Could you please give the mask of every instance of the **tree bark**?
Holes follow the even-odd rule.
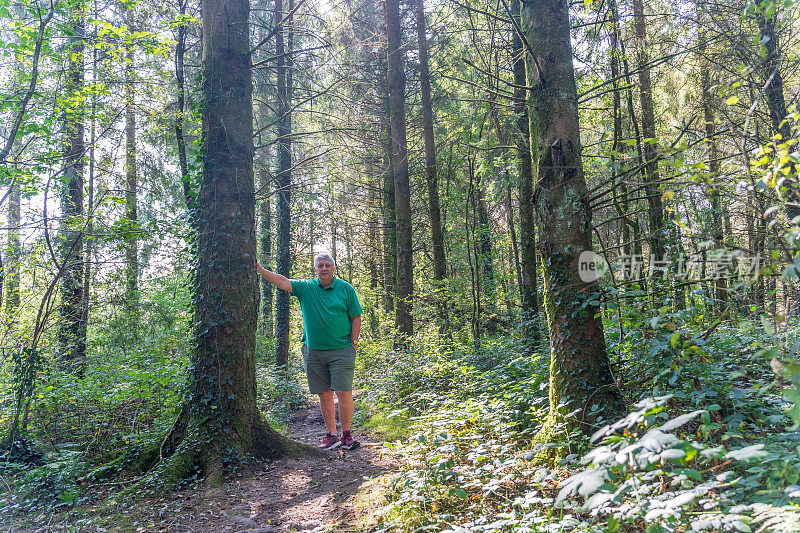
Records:
[[[413,294],[413,266],[411,212],[405,113],[405,96],[406,78],[403,65],[402,34],[400,21],[399,0],[385,0],[385,9],[388,47],[387,80],[390,110],[391,146],[391,171],[394,181],[395,197],[397,274],[396,279],[396,301],[395,324],[398,335],[398,343],[404,346],[413,332],[412,302]]]
[[[6,284],[5,299],[5,310],[10,324],[15,325],[17,321],[20,303],[20,261],[21,257],[20,238],[21,215],[20,210],[21,202],[20,185],[15,180],[11,185],[12,189],[9,196],[8,217],[8,246],[6,254],[6,263],[3,267],[3,276]],[[0,301],[2,301],[2,289],[0,289]]]
[[[94,210],[95,188],[95,175],[96,165],[95,156],[97,113],[98,94],[93,91],[91,97],[89,145],[88,157],[89,161],[89,166],[87,190],[87,211],[85,252],[84,289],[87,312],[87,323],[88,321],[88,310],[91,304],[91,290],[93,275],[92,263],[94,255]],[[92,46],[92,74],[91,82],[94,86],[97,81],[98,59],[98,47]],[[93,0],[93,18],[98,18],[98,1]],[[97,30],[95,28],[95,37]]]
[[[764,83],[764,97],[768,108],[773,134],[780,137],[776,144],[784,144],[792,138],[791,127],[786,119],[787,115],[783,77],[780,69],[783,52],[780,45],[779,36],[776,30],[779,9],[769,17],[765,17],[761,7],[757,7],[755,17],[762,37],[761,41],[766,50],[766,55],[761,66],[761,72]],[[795,221],[800,215],[800,195],[797,189],[797,165],[793,165],[795,170],[786,192],[785,213],[790,224],[795,225]],[[796,316],[800,311],[800,283],[795,283],[787,298],[787,316]]]
[[[134,48],[133,43],[129,43],[127,47],[125,69],[125,99],[126,121],[125,125],[126,145],[126,161],[125,165],[126,179],[126,194],[125,215],[129,230],[125,242],[125,277],[126,281],[125,290],[125,312],[129,330],[135,332],[138,321],[139,304],[138,299],[139,260],[138,256],[137,199],[138,187],[136,161],[136,127],[134,77],[135,79]],[[134,33],[134,10],[126,6],[126,20],[128,32]]]
[[[379,227],[378,212],[379,208],[378,187],[375,183],[369,185],[369,220],[368,224],[369,252],[367,262],[370,284],[370,289],[373,293],[377,291],[379,283],[378,265],[379,257],[378,252],[381,248],[379,237]]]
[[[265,166],[260,173],[259,185],[265,196],[260,205],[260,261],[265,268],[272,269],[272,215],[271,202],[269,196],[269,184],[268,171]],[[275,291],[273,286],[264,279],[261,279],[261,316],[263,331],[266,336],[272,337],[274,333],[274,317],[273,304]]]
[[[659,179],[657,155],[658,147],[656,134],[650,70],[647,66],[649,62],[648,45],[644,10],[642,0],[632,0],[637,44],[637,53],[639,77],[640,99],[642,111],[642,133],[644,137],[644,168],[645,188],[648,205],[649,239],[651,259],[660,260],[665,259],[666,250],[664,244],[669,238],[665,230],[664,217],[664,208],[658,183]]]
[[[538,300],[536,246],[536,221],[533,199],[534,181],[531,154],[527,92],[524,88],[527,84],[525,65],[526,54],[521,37],[515,30],[512,40],[513,65],[515,85],[514,91],[515,139],[519,177],[520,223],[519,235],[521,254],[521,269],[522,279],[521,292],[522,318],[527,338],[534,340],[538,338],[539,306]],[[512,0],[512,13],[521,29],[520,7],[522,0]]]
[[[391,157],[387,151],[386,171],[383,175],[382,203],[383,223],[383,257],[384,303],[384,309],[387,314],[393,313],[395,309],[395,297],[397,265],[396,242],[397,244],[396,225],[395,196],[394,178],[392,172]],[[387,150],[391,149],[390,133],[387,137]]]
[[[644,163],[639,126],[635,112],[631,76],[625,44],[621,37],[620,24],[620,18],[616,0],[609,0],[609,9],[611,13],[612,25],[612,77],[617,77],[613,72],[614,67],[622,67],[622,73],[626,87],[625,94],[626,106],[628,111],[629,123],[633,128],[633,136],[637,151],[637,161],[640,166]],[[623,216],[625,227],[631,231],[632,235],[623,229],[623,250],[625,254],[641,257],[642,253],[641,227],[639,222],[636,218],[629,215],[629,190],[624,182],[620,184],[618,203],[614,202],[619,214]],[[620,96],[620,101],[614,100],[615,110],[619,105],[619,111],[615,112],[614,119],[615,145],[622,151],[621,139],[623,132],[620,89],[616,80],[614,94]],[[616,172],[612,165],[612,173]]]
[[[562,421],[568,427],[579,426],[584,433],[590,433],[599,417],[611,418],[622,411],[623,402],[614,382],[607,356],[600,310],[599,286],[583,281],[579,273],[579,260],[583,254],[591,254],[591,214],[582,164],[576,91],[567,0],[524,0],[522,4],[523,29],[535,55],[526,57],[531,89],[529,104],[531,144],[534,161],[538,161],[538,177],[534,200],[540,230],[539,239],[545,285],[545,300],[551,349],[550,384],[550,415],[537,437],[538,442],[550,441],[555,435],[555,429]],[[577,416],[567,416],[578,409]]]
[[[64,156],[64,187],[61,200],[62,221],[60,231],[60,253],[63,268],[60,311],[61,321],[58,333],[58,340],[61,358],[72,372],[82,375],[85,363],[86,345],[86,307],[83,277],[84,273],[83,256],[83,232],[80,226],[83,214],[84,126],[84,109],[80,104],[65,111],[64,120],[65,141]],[[68,39],[70,54],[65,91],[66,97],[73,97],[82,92],[84,85],[84,18],[82,2],[78,1],[70,5],[70,26],[73,33]]]
[[[183,126],[185,118],[185,69],[184,62],[186,47],[186,27],[184,23],[178,25],[177,33],[175,63],[177,102],[177,108],[175,120],[175,130],[182,187],[191,227],[193,227],[196,192],[192,189],[191,178],[189,174],[186,145]],[[179,0],[179,12],[181,16],[185,15],[187,0]]]
[[[166,458],[141,481],[127,490],[126,495],[155,493],[199,472],[211,486],[219,485],[229,468],[250,457],[263,458],[274,457],[292,449],[292,444],[270,428],[261,415],[256,402],[255,341],[258,299],[255,260],[256,244],[252,130],[253,126],[252,83],[248,24],[250,3],[245,0],[202,0],[203,23],[202,98],[202,173],[197,201],[197,254],[194,344],[191,359],[187,401],[172,430],[163,441],[158,454]]]
[[[611,76],[614,81],[612,98],[613,114],[613,130],[611,164],[611,174],[616,186],[617,180],[619,163],[616,154],[624,154],[626,148],[622,142],[623,138],[622,91],[620,87],[620,64],[626,65],[620,33],[620,28],[616,0],[609,0],[609,9],[611,17],[611,33],[610,60]],[[620,248],[623,255],[631,256],[631,230],[635,239],[638,239],[638,223],[629,216],[629,203],[627,185],[623,179],[613,191],[614,208],[622,221],[621,235],[622,243]],[[625,79],[629,78],[628,70],[626,66],[625,71]],[[635,121],[636,117],[631,117],[631,122]]]
[[[278,124],[278,162],[277,177],[278,189],[277,210],[278,220],[277,273],[290,278],[291,262],[291,214],[290,209],[292,178],[292,112],[291,108],[292,90],[292,32],[288,30],[293,22],[291,16],[276,33]],[[277,291],[276,304],[276,365],[284,366],[288,363],[290,319],[289,293],[285,291]],[[288,8],[284,12],[282,0],[275,0],[276,25],[293,9],[294,0],[289,0]]]
[[[720,177],[720,157],[716,137],[716,119],[713,98],[711,90],[711,72],[712,64],[706,57],[707,52],[706,33],[702,27],[698,27],[699,42],[698,48],[700,67],[700,79],[707,151],[706,158],[709,177],[712,182],[712,186],[707,194],[711,205],[712,225],[711,232],[715,249],[722,251],[724,247],[724,219],[721,186],[716,185]],[[725,276],[721,276],[715,280],[715,299],[720,305],[720,311],[724,310],[727,303],[727,280]],[[698,20],[704,20],[702,9],[698,4],[696,8],[698,13]]]
[[[431,94],[429,60],[429,53],[426,32],[426,22],[424,10],[424,0],[416,0],[415,9],[420,68],[420,95],[422,107],[423,129],[425,148],[425,175],[428,193],[432,248],[433,254],[433,271],[437,318],[439,325],[440,335],[446,335],[449,330],[449,322],[447,308],[446,269],[446,262],[438,185],[438,168],[436,162],[436,149],[433,126],[434,122]]]
[[[496,324],[492,317],[497,313],[496,296],[496,287],[494,263],[491,236],[491,228],[484,184],[484,179],[481,179],[476,188],[476,198],[478,218],[479,258],[480,290],[485,300],[484,312],[487,314],[486,323],[491,332]]]
[[[511,256],[509,259],[511,266],[509,270],[509,276],[516,281],[518,289],[521,295],[522,283],[522,275],[518,242],[513,206],[512,195],[512,186],[509,178],[507,175],[507,184],[505,188],[506,196],[506,208],[507,222],[509,229],[511,244]]]
[[[270,270],[274,268],[272,264],[272,221],[270,161],[272,153],[271,148],[265,147],[260,160],[258,186],[262,199],[259,208],[259,222],[260,262],[264,267]],[[273,285],[265,279],[260,278],[260,288],[261,300],[260,311],[262,332],[268,337],[272,337],[274,333],[274,314],[273,305],[275,291]],[[256,86],[261,89],[261,102],[258,107],[259,117],[259,131],[263,131],[269,121],[269,110],[266,101],[266,89],[268,80],[265,79],[262,84]],[[263,41],[266,36],[266,28],[262,26],[260,33],[259,41]],[[263,137],[260,143],[263,147],[266,143]],[[267,54],[265,49],[263,55],[265,59]],[[277,19],[273,18],[274,23],[279,23]],[[263,75],[266,76],[269,71],[265,71]]]
[[[769,19],[759,12],[755,15],[766,51],[766,56],[761,66],[762,77],[765,84],[764,95],[769,112],[770,122],[774,133],[782,135],[781,143],[791,139],[791,127],[789,123],[784,121],[787,115],[786,102],[783,88],[784,84],[780,66],[782,55],[778,34],[776,30],[778,12],[774,13]],[[794,216],[800,215],[800,207],[793,207]]]

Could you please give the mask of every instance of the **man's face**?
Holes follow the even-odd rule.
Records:
[[[318,260],[314,269],[316,274],[320,279],[320,281],[325,282],[332,279],[335,271],[335,268],[329,259],[325,259]]]

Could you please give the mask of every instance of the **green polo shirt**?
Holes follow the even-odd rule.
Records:
[[[292,294],[297,297],[300,302],[304,325],[304,341],[310,349],[326,350],[341,349],[351,344],[351,318],[361,315],[363,312],[354,289],[350,284],[334,276],[333,283],[327,288],[323,287],[317,278],[302,280],[291,280]]]

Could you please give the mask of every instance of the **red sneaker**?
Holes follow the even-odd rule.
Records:
[[[360,443],[351,436],[351,431],[347,430],[349,431],[344,431],[341,440],[341,445],[343,449],[350,450],[359,447]]]
[[[333,434],[327,433],[325,438],[322,443],[317,446],[323,449],[330,450],[334,449],[341,445],[342,443],[338,436]]]

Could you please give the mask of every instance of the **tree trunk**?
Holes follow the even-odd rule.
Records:
[[[271,202],[269,196],[269,186],[268,171],[265,165],[260,172],[259,185],[265,196],[260,205],[260,262],[266,268],[272,270],[272,223]],[[274,316],[273,305],[275,290],[271,284],[262,278],[260,281],[261,285],[261,314],[263,333],[270,338],[274,335]]]
[[[260,248],[259,261],[266,268],[270,270],[274,268],[272,264],[272,212],[270,190],[271,177],[270,172],[271,148],[265,147],[260,158],[258,189],[262,198],[259,208],[259,234]],[[273,285],[260,276],[260,292],[261,296],[260,315],[261,331],[268,337],[272,337],[274,333],[274,315],[273,304],[275,291]],[[267,79],[259,86],[262,98],[258,108],[259,116],[259,131],[263,132],[269,122],[269,107],[266,103],[267,85]],[[262,26],[260,33],[259,41],[263,41],[266,36],[266,28]],[[260,143],[263,147],[266,143],[263,137]],[[266,58],[267,54],[265,49],[262,59]],[[274,19],[274,23],[280,22]],[[263,76],[267,76],[267,70]]]
[[[509,228],[511,244],[511,256],[509,260],[512,264],[509,272],[509,276],[516,281],[519,293],[521,294],[523,284],[518,243],[513,206],[512,195],[512,189],[509,177],[506,175],[507,183],[505,188],[506,196],[506,201],[507,221]]]
[[[93,91],[91,96],[90,125],[89,141],[90,145],[88,154],[89,164],[87,195],[87,212],[86,230],[87,236],[85,244],[84,293],[87,310],[87,325],[88,323],[88,312],[91,302],[91,289],[93,276],[92,263],[94,255],[94,209],[95,177],[96,163],[95,156],[97,113],[98,94]],[[97,81],[98,59],[98,48],[92,46],[92,73],[91,82],[94,87]],[[98,1],[93,0],[93,17],[98,19]]]
[[[433,124],[433,113],[431,95],[429,61],[429,53],[426,32],[426,23],[423,0],[416,0],[415,9],[420,69],[420,95],[422,107],[423,129],[425,148],[425,175],[428,193],[432,248],[433,252],[433,275],[437,317],[440,335],[445,335],[449,330],[449,322],[447,308],[446,269],[446,259],[445,255],[438,184],[438,170],[436,162],[436,149]]]
[[[644,137],[644,155],[645,163],[644,170],[645,184],[648,206],[649,238],[651,260],[664,260],[666,252],[664,244],[668,238],[664,224],[664,208],[658,183],[659,179],[657,157],[658,147],[656,136],[650,69],[646,66],[649,62],[648,45],[644,12],[642,0],[632,0],[635,24],[635,30],[637,42],[637,53],[639,76],[640,100],[642,111],[642,133]]]
[[[292,119],[291,103],[292,93],[292,32],[286,29],[292,25],[291,17],[276,33],[278,123],[278,169],[277,173],[278,195],[277,207],[278,213],[278,232],[277,273],[290,278],[291,262],[291,214],[290,209],[292,174],[292,146],[291,141]],[[288,363],[290,322],[289,293],[285,291],[277,291],[276,306],[276,365],[284,366]],[[289,0],[288,8],[283,10],[283,0],[275,0],[276,25],[293,9],[294,0]]]
[[[519,232],[521,255],[521,266],[522,282],[521,289],[522,319],[527,338],[534,340],[538,339],[539,312],[537,278],[536,245],[536,229],[533,196],[533,165],[532,167],[528,109],[526,89],[527,83],[525,67],[526,54],[520,35],[515,31],[512,39],[513,65],[515,85],[514,92],[514,110],[516,118],[515,141],[519,172],[520,227]],[[512,0],[512,13],[521,29],[520,7],[522,0]]]
[[[383,249],[384,309],[387,314],[393,313],[395,308],[395,284],[397,268],[396,243],[395,192],[391,163],[386,164],[387,169],[383,176],[383,195],[382,199],[383,215]],[[386,158],[390,161],[391,157]]]
[[[378,212],[379,208],[378,187],[374,184],[370,184],[369,189],[369,221],[368,226],[369,240],[368,268],[370,283],[370,288],[373,293],[377,290],[379,285],[378,262],[380,259],[379,252],[381,245],[379,238],[379,229]]]
[[[395,324],[399,336],[398,343],[404,346],[413,332],[412,302],[413,294],[413,268],[411,210],[405,115],[405,96],[406,78],[403,65],[402,32],[400,21],[399,0],[386,0],[385,7],[388,46],[387,81],[390,109],[391,147],[391,172],[394,180],[397,247],[396,305]]]
[[[466,240],[467,244],[466,251],[470,276],[470,285],[472,304],[472,316],[470,321],[474,344],[478,345],[483,330],[480,282],[479,241],[477,234],[477,201],[475,189],[476,176],[475,171],[475,156],[468,154],[468,185],[464,216]]]
[[[61,201],[62,222],[60,232],[60,255],[63,268],[60,311],[61,319],[58,335],[58,340],[61,357],[72,372],[82,375],[85,363],[86,343],[86,307],[83,278],[84,273],[83,254],[83,229],[81,225],[83,214],[84,127],[82,106],[77,105],[64,112],[65,139],[64,160],[64,188]],[[73,33],[68,39],[70,54],[65,92],[68,97],[74,97],[84,89],[84,18],[82,1],[70,5],[70,26]]]
[[[345,253],[345,263],[347,268],[348,276],[347,280],[352,283],[353,279],[352,243],[352,230],[349,219],[345,219],[344,224]]]
[[[765,17],[759,6],[756,12],[756,18],[760,32],[762,36],[761,42],[766,50],[766,56],[761,66],[761,71],[764,84],[764,96],[769,111],[770,121],[773,133],[781,137],[776,144],[782,144],[792,139],[791,126],[789,122],[785,120],[787,116],[786,102],[783,87],[784,83],[780,68],[782,57],[782,52],[776,27],[778,19],[778,9],[769,17]],[[797,190],[797,166],[793,164],[795,173],[786,193],[785,211],[790,224],[797,224],[793,221],[800,216],[800,195]],[[789,291],[787,298],[787,316],[796,316],[800,310],[800,282]]]
[[[129,330],[135,333],[138,323],[138,313],[139,309],[138,294],[139,261],[138,257],[137,196],[138,188],[136,162],[136,123],[134,103],[135,97],[134,82],[135,72],[133,44],[129,44],[126,53],[125,76],[125,100],[126,120],[125,124],[126,146],[126,161],[125,165],[126,179],[126,209],[125,214],[129,230],[125,243],[126,282],[125,287],[125,312]],[[134,33],[134,14],[132,8],[125,7],[128,32]]]
[[[591,215],[582,165],[576,90],[572,57],[567,0],[524,0],[522,6],[523,29],[536,57],[527,56],[531,90],[529,105],[533,159],[538,162],[538,179],[534,199],[540,230],[539,238],[545,284],[545,300],[551,349],[550,384],[550,415],[537,437],[538,443],[554,439],[557,425],[564,422],[567,427],[579,426],[584,433],[592,432],[598,417],[611,418],[622,411],[623,402],[614,382],[607,355],[600,312],[600,296],[597,285],[585,282],[579,274],[579,259],[591,254]],[[567,415],[578,409],[577,417]]]
[[[331,255],[335,264],[337,263],[337,259],[338,235],[338,230],[335,218],[334,216],[329,216],[330,227],[331,245]]]
[[[476,197],[477,201],[479,245],[480,288],[486,303],[484,310],[487,315],[487,325],[493,328],[494,321],[491,317],[497,313],[496,296],[496,287],[491,236],[491,230],[483,178],[477,185]]]
[[[785,142],[791,139],[791,127],[789,122],[783,122],[787,115],[786,103],[783,88],[784,84],[780,66],[782,54],[778,35],[776,31],[777,12],[767,19],[761,12],[757,13],[756,18],[766,51],[766,56],[761,66],[762,70],[762,77],[765,84],[764,95],[769,112],[771,125],[774,133],[780,134],[782,138],[780,142]],[[793,216],[800,214],[800,207],[793,207],[794,211],[798,211]]]
[[[629,79],[627,62],[620,34],[619,18],[616,0],[609,0],[609,9],[611,16],[611,40],[610,59],[611,75],[614,80],[612,100],[613,110],[613,132],[611,166],[611,173],[615,185],[617,184],[618,164],[615,153],[625,153],[625,146],[622,142],[623,134],[622,97],[619,78],[620,74],[620,65],[624,65],[625,79]],[[625,255],[630,256],[632,251],[631,245],[632,235],[641,254],[641,250],[638,242],[639,224],[629,216],[629,201],[627,185],[625,180],[621,180],[618,187],[614,188],[613,195],[614,205],[618,216],[622,217],[621,252]],[[631,115],[630,119],[635,125],[636,117]]]
[[[715,184],[720,180],[720,157],[716,139],[716,120],[713,103],[711,73],[712,63],[706,59],[706,32],[702,27],[698,27],[699,37],[699,43],[698,47],[700,66],[700,79],[707,149],[707,169],[710,175],[711,182]],[[711,233],[715,249],[722,251],[724,247],[724,230],[725,226],[723,212],[725,208],[722,202],[722,195],[721,186],[714,185],[708,192],[708,196],[711,206],[712,224]],[[720,276],[716,281],[715,299],[720,305],[720,312],[724,310],[728,294],[726,276]],[[702,21],[702,9],[697,5],[698,19]]]
[[[152,494],[166,486],[173,486],[182,479],[200,473],[211,486],[219,485],[229,468],[250,457],[263,458],[273,457],[292,449],[292,445],[271,428],[261,416],[256,401],[255,342],[258,297],[255,263],[256,243],[252,129],[253,125],[252,82],[248,29],[249,3],[245,0],[202,0],[202,10],[204,51],[202,65],[202,173],[197,203],[197,253],[194,347],[191,357],[188,400],[173,428],[157,453],[167,458],[143,480],[127,490],[127,494]]]
[[[9,196],[8,217],[8,244],[6,260],[3,270],[6,285],[5,300],[5,310],[10,324],[15,325],[17,322],[20,303],[20,263],[21,257],[20,238],[21,215],[20,210],[21,202],[20,185],[16,181],[11,184],[12,189]],[[0,301],[2,301],[2,289],[0,289]]]
[[[179,24],[177,30],[176,54],[175,60],[177,103],[177,109],[175,121],[175,129],[182,187],[191,227],[194,228],[193,220],[195,219],[194,215],[196,191],[192,189],[191,178],[189,174],[185,139],[183,126],[185,117],[185,75],[184,60],[186,48],[186,28],[185,24]],[[179,0],[179,15],[185,15],[187,0]]]

